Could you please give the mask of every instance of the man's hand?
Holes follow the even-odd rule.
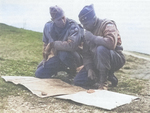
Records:
[[[53,49],[54,43],[52,41],[50,44],[49,42],[45,49],[44,54],[43,56],[45,61],[47,60],[49,55],[50,55],[51,51],[52,47]]]
[[[96,81],[97,78],[95,72],[91,69],[89,69],[88,72],[88,78],[90,78],[92,80]]]
[[[92,41],[95,36],[89,31],[86,31],[85,34],[85,40],[88,41]]]

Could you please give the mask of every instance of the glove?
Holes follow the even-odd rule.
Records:
[[[97,78],[95,72],[91,69],[89,69],[88,72],[88,78],[90,78],[92,80],[96,81]]]
[[[107,47],[107,46],[106,42],[105,42],[103,37],[99,36],[96,36],[91,33],[92,32],[86,31],[85,34],[85,40],[89,42],[93,42],[91,43],[95,44],[99,46],[102,45]]]
[[[85,39],[86,41],[90,41],[91,42],[92,41],[93,42],[96,36],[91,33],[92,32],[86,31],[85,34]]]

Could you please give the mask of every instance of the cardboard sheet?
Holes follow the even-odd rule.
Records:
[[[65,99],[69,99],[73,101],[87,105],[93,106],[109,110],[111,110],[119,106],[130,103],[133,100],[139,98],[137,97],[118,93],[105,90],[95,90],[95,92],[93,93],[87,93],[86,91],[82,91],[77,93],[68,95],[58,96],[55,98]]]
[[[119,106],[130,103],[133,100],[139,98],[137,97],[118,93],[105,90],[94,90],[94,93],[87,93],[87,90],[84,89],[80,87],[70,85],[70,84],[64,82],[59,79],[40,79],[35,77],[19,76],[0,76],[6,81],[12,82],[15,84],[20,84],[24,86],[30,90],[31,92],[39,97],[45,97],[52,96],[56,96],[55,98],[64,99],[69,99],[76,102],[91,106],[93,106],[109,110],[111,110]],[[59,95],[61,95],[62,96],[57,96]]]
[[[67,83],[66,83],[59,79],[40,79],[35,77],[19,76],[0,76],[6,81],[13,82],[15,84],[20,84],[24,86],[30,90],[31,92],[39,97],[45,97],[59,95],[68,94],[72,94],[80,91],[84,91],[86,89],[80,88],[82,87],[73,86]]]

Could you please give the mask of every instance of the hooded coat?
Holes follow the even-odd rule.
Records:
[[[118,52],[119,56],[120,54],[124,63],[125,61],[125,60],[124,56],[121,51],[124,49],[121,46],[122,43],[120,35],[116,25],[114,21],[105,19],[103,20],[97,18],[97,20],[95,24],[95,26],[93,30],[90,34],[87,35],[89,36],[85,36],[85,39],[83,47],[83,63],[86,69],[86,70],[94,68],[93,67],[93,60],[94,62],[98,62],[99,61],[94,61],[95,60],[94,58],[95,53],[96,55],[96,50],[98,46],[103,46],[110,50],[112,50]],[[111,67],[109,66],[108,68],[110,69]],[[119,46],[119,50],[118,48]]]

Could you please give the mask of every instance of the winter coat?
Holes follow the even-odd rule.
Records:
[[[54,23],[51,21],[47,23],[46,24],[44,28],[43,37],[43,41],[46,45],[51,42],[54,42],[54,47],[53,47],[55,51],[68,51],[73,52],[77,50],[79,45],[81,44],[82,36],[83,38],[83,32],[84,34],[83,28],[74,21],[70,19],[67,19],[66,22],[65,28],[58,30],[57,29]]]
[[[94,31],[88,32],[87,36],[85,32],[85,39],[83,47],[83,63],[87,70],[90,68],[92,68],[93,60],[93,56],[95,53],[98,46],[103,46],[110,50],[115,50],[118,45],[121,49],[122,50],[121,44],[122,44],[120,35],[116,25],[114,21],[105,19],[104,20],[98,19],[97,20],[97,21],[93,30]],[[120,50],[119,51],[120,53]]]

